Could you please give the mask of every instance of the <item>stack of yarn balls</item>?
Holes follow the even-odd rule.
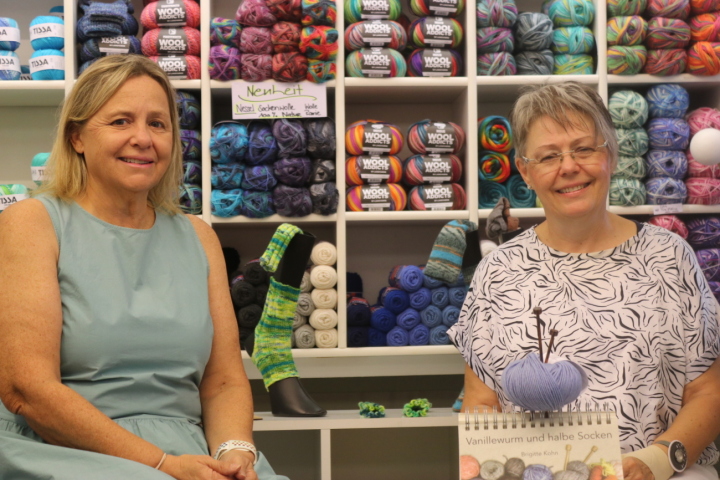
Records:
[[[560,75],[589,74],[594,73],[594,64],[593,55],[595,48],[595,40],[593,31],[589,28],[592,24],[595,16],[595,8],[592,0],[552,0],[543,4],[554,26],[551,49],[554,55],[553,73]]]
[[[458,76],[463,74],[462,54],[455,49],[462,43],[463,31],[462,26],[454,17],[459,17],[463,10],[463,2],[458,2],[454,11],[446,11],[439,8],[434,14],[432,10],[434,2],[422,0],[412,0],[411,4],[412,12],[420,17],[412,22],[408,30],[410,42],[415,48],[408,56],[407,60],[409,76],[416,77],[429,76],[433,77]],[[443,7],[452,4],[443,3]],[[439,12],[445,16],[438,16]]]
[[[159,0],[146,3],[141,15],[141,20],[144,30],[141,45],[142,54],[150,58],[159,65],[171,78],[186,79],[200,79],[200,5],[194,0],[174,0],[170,3],[166,0]]]
[[[32,158],[31,165],[31,177],[34,183],[39,186],[47,179],[46,165],[51,153],[43,152],[37,154]]]
[[[508,198],[512,208],[532,208],[537,206],[537,197],[534,191],[529,189],[522,177],[515,168],[512,129],[509,120],[502,116],[488,116],[479,120],[478,125],[479,163],[478,167],[479,181],[479,200],[478,204],[481,209],[493,208],[501,197]]]
[[[523,67],[518,69],[517,61],[512,52],[515,48],[515,38],[513,30],[518,18],[518,11],[514,0],[480,0],[477,4],[477,51],[478,55],[477,68],[477,74],[489,76],[523,74],[550,74],[552,70],[552,62],[550,62],[547,69],[536,71],[538,62],[534,57],[538,56],[541,63],[546,60],[539,52],[519,52],[517,60],[521,60]],[[535,45],[541,37],[548,39],[551,26],[548,18],[544,23],[544,37],[542,33],[536,34]],[[540,17],[525,14],[524,21],[539,21]],[[543,30],[538,24],[539,32]]]
[[[337,260],[337,253],[336,248],[331,242],[321,241],[314,246],[310,258],[311,264],[302,279],[299,298],[293,324],[293,338],[295,347],[304,349],[316,347],[321,348],[336,348],[338,344],[338,333],[337,329],[338,319],[337,309],[338,299],[336,287],[338,278],[334,266]]]
[[[78,71],[79,75],[98,59],[107,54],[100,50],[102,40],[112,38],[117,46],[124,45],[122,53],[140,53],[140,43],[135,36],[139,30],[138,23],[134,16],[134,6],[129,0],[119,0],[113,3],[108,3],[100,1],[79,1],[83,14],[78,20],[76,26],[77,39],[80,44],[78,52],[80,66]]]
[[[404,144],[404,137],[397,126],[377,120],[361,120],[350,125],[346,131],[346,150],[349,156],[346,162],[346,182],[348,186],[346,198],[347,209],[351,211],[398,211],[407,209],[414,210],[463,210],[466,205],[466,194],[460,183],[464,164],[459,156],[465,142],[465,133],[460,126],[452,122],[439,122],[427,119],[411,124],[407,134],[407,145],[413,154],[402,163],[398,156]]]
[[[0,17],[0,29],[3,33],[0,36],[0,57],[3,57],[0,63],[0,81],[7,80],[20,80],[21,74],[21,66],[19,57],[15,52],[20,45],[20,32],[17,21],[11,18],[4,17]]]
[[[202,196],[201,135],[199,130],[200,126],[200,102],[194,94],[186,91],[176,91],[176,100],[178,109],[183,162],[183,181],[180,194],[180,207],[185,213],[194,214],[200,214],[202,210]]]
[[[720,73],[720,7],[715,0],[644,0],[640,1],[614,0],[608,2],[608,73],[624,75],[643,73],[664,76],[675,75],[685,72],[697,75],[716,75]]]
[[[379,293],[377,303],[371,307],[370,325],[367,336],[369,346],[394,346],[445,345],[450,343],[447,334],[447,329],[457,322],[467,291],[462,275],[454,285],[448,285],[424,275],[422,266],[406,265],[398,265],[391,270],[389,276],[389,286],[381,289]]]
[[[258,258],[249,262],[239,271],[231,274],[230,286],[231,296],[235,309],[240,335],[241,346],[244,346],[247,340],[253,333],[261,318],[269,286],[269,275],[260,264]]]
[[[336,75],[335,63],[338,47],[338,32],[335,28],[336,9],[335,0],[244,0],[237,11],[234,19],[215,17],[211,23],[211,44],[209,64],[210,77],[217,80],[233,80],[240,79],[250,82],[257,82],[272,79],[282,82],[296,82],[304,80],[321,83],[334,79]]]
[[[27,186],[20,184],[0,184],[0,213],[9,206],[19,201],[29,198],[29,192]]]
[[[338,201],[338,193],[335,183],[335,127],[332,118],[298,120],[294,119],[280,119],[273,122],[253,121],[247,124],[231,121],[217,123],[213,128],[210,143],[210,151],[213,164],[211,182],[213,190],[211,194],[212,214],[222,217],[230,217],[241,215],[251,218],[264,218],[276,213],[288,217],[303,217],[313,213],[327,216],[336,213]]]
[[[34,51],[29,60],[30,73],[32,80],[63,80],[65,76],[65,62],[63,50],[64,46],[64,19],[54,15],[41,15],[32,20],[29,27],[31,44]]]

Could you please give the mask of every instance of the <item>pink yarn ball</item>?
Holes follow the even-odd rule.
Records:
[[[674,215],[661,215],[652,217],[648,221],[648,223],[654,225],[664,228],[678,235],[684,239],[688,237],[689,232],[687,227],[683,221],[678,217]]]
[[[461,480],[471,480],[480,476],[480,465],[478,461],[475,457],[468,455],[460,455],[460,474]]]
[[[266,54],[262,55],[250,54],[243,54],[242,57],[241,76],[242,80],[249,82],[257,82],[272,79],[272,55]]]
[[[276,23],[277,23],[277,18],[270,10],[264,0],[244,0],[236,12],[236,19],[240,24],[253,27],[269,27]]]
[[[701,177],[692,177],[685,180],[688,194],[686,201],[688,204],[707,205],[715,205],[720,204],[720,179]]]
[[[716,178],[720,179],[720,164],[712,165],[705,165],[693,159],[689,149],[686,152],[686,156],[688,160],[688,168],[687,177],[697,177]]]
[[[146,30],[162,27],[158,22],[157,13],[157,0],[146,4],[141,13],[140,22]],[[186,13],[186,20],[184,25],[194,28],[198,28],[200,25],[200,7],[198,3],[193,0],[181,0],[177,3],[182,3]]]
[[[691,136],[696,134],[699,131],[703,129],[710,128],[720,129],[720,110],[708,107],[701,107],[690,112],[687,116],[686,120],[690,127],[690,132]]]
[[[172,72],[167,70],[166,67],[169,64],[177,63],[177,57],[181,57],[184,58],[187,69],[187,74],[186,79],[200,79],[201,68],[200,57],[189,55],[180,55],[178,56],[149,56],[148,58],[157,64],[167,72],[172,79]]]
[[[274,53],[274,49],[271,37],[271,29],[262,27],[248,27],[243,30],[241,34],[240,47],[241,52],[260,55],[265,54],[270,54]]]

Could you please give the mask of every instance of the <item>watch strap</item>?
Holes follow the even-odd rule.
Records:
[[[229,440],[219,445],[214,456],[215,460],[220,460],[223,455],[228,452],[234,450],[239,450],[248,451],[254,454],[253,466],[257,463],[258,458],[258,454],[255,446],[251,443],[246,441],[236,440]]]

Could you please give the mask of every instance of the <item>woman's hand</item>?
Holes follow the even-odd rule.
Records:
[[[239,464],[233,464],[233,462],[227,462],[223,455],[223,461],[216,460],[209,456],[205,455],[186,455],[176,456],[168,455],[160,470],[178,480],[243,480],[247,477],[240,475],[242,466]]]
[[[623,474],[624,480],[656,480],[652,472],[648,466],[637,458],[628,456],[623,458],[622,462]]]
[[[234,480],[259,480],[253,466],[255,458],[252,452],[241,450],[232,450],[222,455],[222,456],[220,461],[242,466],[233,479]]]

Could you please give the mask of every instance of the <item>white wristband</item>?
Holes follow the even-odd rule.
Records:
[[[653,474],[656,480],[668,480],[675,473],[671,466],[667,453],[655,444],[650,446],[633,452],[621,455],[624,457],[634,457],[646,464]]]
[[[244,441],[236,440],[229,440],[219,445],[214,456],[215,459],[218,460],[226,453],[233,450],[240,450],[247,451],[251,452],[254,456],[253,465],[257,464],[258,456],[257,451],[255,447],[252,443]]]

